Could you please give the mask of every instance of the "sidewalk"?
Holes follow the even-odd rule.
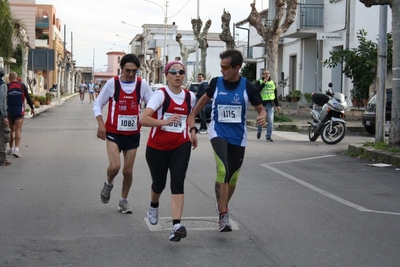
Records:
[[[311,122],[311,115],[288,115],[284,114],[293,120],[292,122],[274,122],[274,130],[279,131],[305,132],[308,132],[310,125],[308,122]],[[363,126],[361,120],[355,119],[349,119],[343,118],[346,122],[347,131],[351,133],[366,133]],[[257,115],[257,112],[253,110],[249,110],[247,116],[247,125],[253,127],[257,127],[256,119]]]
[[[392,153],[387,151],[377,150],[372,147],[368,147],[363,144],[350,144],[348,147],[348,151],[353,157],[358,156],[369,160],[373,162],[373,164],[378,163],[390,164],[396,167],[400,167],[400,153]],[[293,120],[292,122],[274,122],[274,130],[277,131],[300,132],[308,132],[309,128],[309,124],[306,122],[311,121],[311,116],[301,115],[303,116],[295,115],[285,115]],[[366,133],[362,124],[361,119],[349,119],[343,118],[346,122],[347,130],[348,133]],[[257,112],[249,109],[247,116],[247,126],[256,128],[257,126],[256,120]],[[370,141],[375,142],[373,135]]]
[[[51,105],[42,105],[38,108],[35,108],[35,113],[38,114],[39,114],[47,110],[60,105],[65,101],[79,94],[77,93],[73,93],[73,94],[65,96],[53,98],[50,104]],[[32,118],[31,112],[30,111],[25,113],[24,119],[28,119]],[[30,109],[29,105],[26,107]]]

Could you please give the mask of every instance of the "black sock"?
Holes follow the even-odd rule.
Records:
[[[180,224],[181,220],[173,220],[173,225],[178,224]]]
[[[159,206],[159,202],[155,203],[151,202],[150,205],[152,208],[158,208]]]
[[[223,212],[219,214],[219,218],[223,218],[222,217],[227,215],[227,212]]]

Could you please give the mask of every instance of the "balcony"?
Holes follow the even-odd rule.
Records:
[[[48,39],[35,39],[35,48],[49,48],[49,44]]]
[[[296,15],[296,20],[291,26],[287,32],[280,37],[289,38],[307,38],[315,36],[317,32],[323,31],[324,25],[324,4],[298,4]]]
[[[38,28],[43,28],[48,29],[49,27],[49,18],[47,17],[36,17],[35,22],[35,27]]]

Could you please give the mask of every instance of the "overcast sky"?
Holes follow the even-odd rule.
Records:
[[[179,30],[191,30],[191,19],[197,17],[197,0],[169,0],[167,10],[164,0],[152,0],[152,4],[144,0],[121,0],[117,1],[101,0],[36,0],[36,4],[44,4],[53,5],[62,24],[62,33],[66,24],[67,42],[67,48],[71,51],[71,31],[73,36],[73,54],[78,66],[85,66],[92,67],[94,62],[95,69],[104,69],[107,62],[106,53],[110,51],[123,51],[127,52],[130,40],[137,34],[142,33],[140,28],[144,24],[163,24],[166,10],[169,24],[175,22]],[[221,18],[224,8],[231,14],[231,25],[248,17],[251,10],[250,5],[254,0],[235,1],[229,0],[199,0],[199,15],[205,25],[206,20],[211,19],[212,25],[209,32],[221,33]],[[266,9],[268,4],[268,0],[256,0],[256,7],[258,11]],[[247,33],[241,31],[240,40],[246,39]],[[121,21],[137,26],[138,28],[124,24]]]

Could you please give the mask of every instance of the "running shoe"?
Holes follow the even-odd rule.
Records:
[[[0,166],[8,166],[12,164],[13,163],[7,160],[3,160],[5,161],[0,162]]]
[[[169,240],[173,242],[178,242],[182,239],[180,238],[184,238],[187,236],[187,232],[185,227],[178,223],[174,225],[172,230],[171,231],[170,235]]]
[[[207,134],[208,132],[208,130],[204,129],[202,129],[198,132],[201,134]]]
[[[272,137],[266,137],[266,141],[268,142],[272,142],[274,141],[270,138]]]
[[[216,203],[215,206],[216,211],[219,217],[220,214],[218,206],[218,203]],[[229,210],[227,206],[227,208],[226,215],[225,215],[228,219],[229,222]]]
[[[102,190],[100,195],[102,203],[106,204],[107,203],[109,202],[110,196],[111,191],[113,187],[113,184],[109,185],[106,184],[108,183],[104,183],[104,186]]]
[[[12,148],[11,148],[7,151],[7,155],[13,155],[13,151],[14,152]]]
[[[119,211],[120,211],[124,214],[131,214],[132,212],[132,210],[129,205],[127,200],[125,199],[119,201]]]
[[[260,139],[261,135],[261,132],[257,132],[257,139]]]
[[[150,207],[147,213],[147,216],[149,221],[152,225],[156,225],[158,222],[158,210],[160,209],[156,208]]]
[[[220,216],[219,221],[219,232],[231,232],[232,230],[232,226],[230,225],[228,216],[224,215],[222,216]]]
[[[19,150],[14,150],[13,155],[17,158],[21,158],[22,156]]]

